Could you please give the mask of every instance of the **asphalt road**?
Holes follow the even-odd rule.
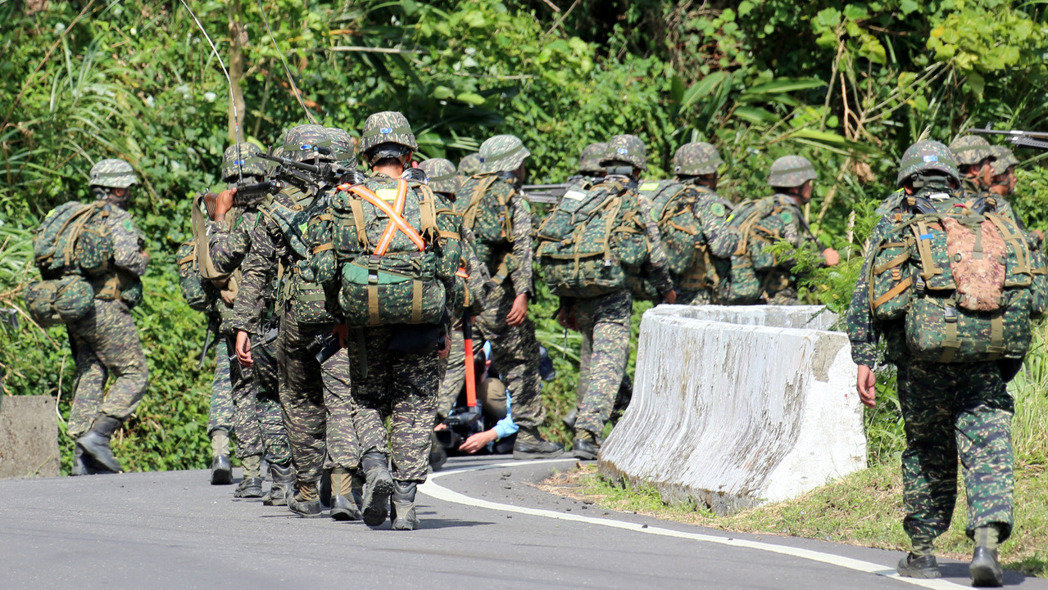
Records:
[[[263,506],[259,501],[232,500],[232,486],[209,486],[206,472],[141,473],[90,477],[0,481],[0,588],[302,588],[546,588],[952,588],[968,585],[966,563],[944,562],[945,580],[910,582],[890,577],[899,554],[823,542],[765,535],[738,535],[610,511],[543,492],[528,484],[540,481],[554,469],[570,467],[570,461],[500,463],[489,459],[453,460],[427,483],[419,497],[422,529],[410,532],[370,529],[361,523],[297,518],[283,508]],[[1048,589],[1048,581],[1008,572],[1005,585]]]

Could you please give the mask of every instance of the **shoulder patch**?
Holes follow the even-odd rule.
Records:
[[[122,223],[123,226],[127,231],[132,232],[134,231],[134,226],[130,218],[125,218]]]
[[[794,220],[793,214],[789,211],[783,211],[780,213],[780,217],[784,223],[790,223]]]
[[[726,213],[726,209],[722,203],[715,203],[711,205],[710,210],[712,214],[718,217],[723,217]]]

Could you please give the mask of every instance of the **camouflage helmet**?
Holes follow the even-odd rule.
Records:
[[[459,163],[457,171],[461,176],[471,176],[480,172],[482,167],[482,163],[479,154],[473,153],[462,158]]]
[[[327,129],[319,125],[308,124],[294,127],[287,130],[281,142],[281,153],[282,157],[301,162],[317,159],[320,155],[317,151],[322,147],[330,147],[331,140]]]
[[[998,176],[1006,173],[1008,169],[1019,164],[1012,151],[1007,147],[994,144],[991,148],[991,153],[995,158],[992,164],[993,172],[994,176]]]
[[[266,176],[269,172],[268,163],[263,159],[257,155],[265,152],[255,144],[247,143],[230,145],[224,152],[222,170],[222,181],[227,182],[237,181],[241,174],[245,176]]]
[[[339,128],[326,128],[330,141],[330,147],[332,151],[331,158],[334,161],[348,168],[357,168],[357,140],[350,135],[347,131]]]
[[[626,162],[642,170],[646,168],[646,149],[644,144],[640,138],[634,135],[625,134],[615,136],[608,142],[607,147],[600,161],[600,166],[606,166],[610,163],[615,162]]]
[[[511,172],[520,168],[524,161],[531,153],[524,146],[520,139],[512,135],[496,135],[483,142],[478,152],[482,165],[482,171],[486,173],[503,172]]]
[[[600,160],[607,148],[607,143],[599,142],[591,143],[584,148],[581,153],[578,168],[578,172],[583,173],[602,173],[603,169],[600,164]]]
[[[704,142],[687,143],[678,149],[673,157],[674,174],[681,176],[693,176],[715,174],[720,166],[724,163],[718,151],[712,144]]]
[[[426,174],[429,185],[434,192],[441,193],[457,193],[460,184],[459,179],[455,166],[448,160],[441,158],[431,158],[420,163],[419,166]]]
[[[815,180],[817,176],[814,166],[806,157],[790,155],[781,157],[773,162],[769,171],[768,182],[771,187],[799,187],[809,180]]]
[[[372,114],[365,121],[362,134],[361,150],[365,155],[381,144],[394,144],[407,148],[412,152],[417,151],[418,147],[415,137],[408,121],[402,113],[394,111],[385,111]]]
[[[89,186],[96,186],[110,188],[127,188],[139,182],[131,165],[122,159],[105,159],[96,163],[91,169]]]
[[[957,138],[949,145],[949,149],[953,152],[957,164],[966,166],[975,165],[987,158],[993,158],[990,144],[983,137],[976,135],[965,135]]]
[[[950,148],[940,142],[932,140],[923,140],[912,145],[902,154],[896,184],[901,186],[905,180],[918,172],[936,170],[956,179],[960,176],[954,155]]]

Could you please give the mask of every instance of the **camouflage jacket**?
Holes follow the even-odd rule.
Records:
[[[740,239],[740,235],[737,229],[727,224],[732,210],[731,205],[727,202],[714,191],[704,186],[685,183],[697,193],[697,199],[694,209],[701,228],[702,235],[696,237],[701,243],[705,243],[711,255],[721,258],[729,258],[735,250]]]
[[[474,243],[477,255],[487,267],[490,274],[494,277],[498,272],[498,268],[506,254],[511,254],[515,262],[508,278],[511,280],[516,294],[533,294],[533,274],[532,267],[533,259],[532,236],[534,230],[530,204],[519,191],[516,185],[499,174],[485,192],[483,199],[499,199],[508,203],[504,215],[508,216],[511,222],[511,233],[508,237],[509,249],[497,244],[487,244],[477,239]],[[479,174],[464,180],[454,202],[455,211],[460,214],[469,206],[474,191],[490,174]]]
[[[243,330],[256,335],[262,330],[268,303],[275,300],[279,309],[281,303],[278,289],[274,288],[283,280],[293,280],[293,277],[284,277],[280,271],[294,268],[301,257],[289,240],[286,229],[279,221],[275,209],[302,211],[312,204],[313,196],[292,186],[288,186],[259,205],[256,222],[252,224],[244,224],[245,231],[229,241],[230,248],[223,254],[230,262],[235,259],[235,246],[248,245],[240,266],[242,277],[235,303],[230,325],[233,330]]]
[[[119,269],[138,277],[145,274],[149,259],[145,252],[145,238],[135,225],[131,216],[128,212],[118,206],[111,204],[106,204],[105,208],[109,214],[106,218],[106,222],[110,230],[110,235],[113,242],[113,263]]]
[[[263,216],[257,209],[243,211],[232,210],[227,217],[227,223],[208,222],[208,247],[215,269],[222,273],[231,274],[241,267],[251,249],[251,234],[262,222]],[[273,316],[279,290],[277,267],[273,266],[265,272],[264,286],[260,291],[262,298],[261,303],[264,313],[259,316],[260,325],[257,329],[273,323]],[[214,303],[218,322],[217,330],[221,333],[233,333],[241,327],[233,322],[236,307],[235,302],[231,306],[219,299]]]

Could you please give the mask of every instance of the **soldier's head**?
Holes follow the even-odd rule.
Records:
[[[270,168],[267,161],[259,157],[259,153],[264,153],[263,149],[253,143],[242,143],[229,146],[223,153],[222,180],[228,184],[233,185],[243,179],[250,182],[258,182],[268,175]]]
[[[482,143],[478,152],[482,166],[482,172],[486,174],[499,173],[508,173],[513,175],[519,182],[523,182],[526,176],[526,170],[525,161],[531,154],[518,137],[511,135],[496,135],[486,140]]]
[[[322,160],[321,151],[330,149],[330,138],[327,129],[320,125],[308,124],[293,127],[287,130],[281,141],[281,156],[288,159],[306,163],[314,163]]]
[[[904,188],[908,195],[926,187],[944,189],[959,187],[959,173],[954,155],[950,148],[940,142],[932,140],[924,140],[911,145],[902,155],[897,180],[897,186]]]
[[[460,185],[460,178],[457,173],[455,166],[448,160],[441,158],[432,158],[419,163],[419,167],[425,172],[429,186],[436,193],[441,194],[453,200],[455,194],[458,190]]]
[[[398,167],[402,170],[406,168],[418,146],[410,125],[405,116],[399,112],[385,111],[370,115],[364,123],[362,134],[361,151],[373,170],[389,173]]]
[[[481,172],[482,164],[479,154],[475,153],[467,155],[460,160],[457,171],[460,176],[469,177]]]
[[[992,163],[994,159],[990,144],[982,137],[977,135],[964,135],[957,138],[950,144],[949,149],[953,152],[960,174],[971,179],[983,187],[988,188],[991,184],[993,173]]]
[[[600,161],[607,149],[607,143],[599,142],[589,144],[582,150],[577,170],[579,174],[587,176],[602,176],[604,173],[604,168],[600,165]]]
[[[329,160],[336,163],[348,169],[357,169],[357,140],[351,136],[348,132],[341,128],[326,128],[329,139],[330,153]]]
[[[993,176],[991,182],[990,191],[1001,196],[1007,196],[1013,193],[1016,185],[1017,179],[1015,175],[1015,168],[1019,163],[1011,150],[1004,146],[995,145],[990,148],[992,153],[995,158],[991,165],[993,172]]]
[[[680,179],[693,179],[699,183],[712,189],[716,189],[719,168],[724,162],[714,145],[704,142],[687,143],[678,149],[673,157],[674,174]]]
[[[108,200],[112,204],[125,208],[130,199],[130,188],[139,182],[131,165],[122,159],[105,159],[98,162],[91,168],[89,186],[96,198]]]
[[[793,196],[803,203],[809,202],[812,196],[814,184],[817,174],[813,165],[806,157],[794,155],[787,155],[779,158],[773,162],[769,170],[768,183],[776,192]]]
[[[600,165],[604,168],[607,174],[613,174],[629,176],[635,179],[646,169],[646,147],[640,138],[634,135],[625,134],[615,136],[608,142],[607,147],[600,161]]]

